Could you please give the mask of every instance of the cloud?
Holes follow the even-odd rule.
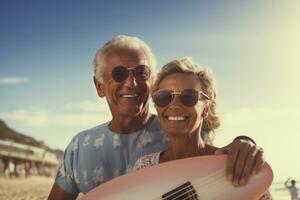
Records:
[[[107,105],[102,102],[94,102],[86,100],[81,102],[75,103],[71,103],[67,104],[60,110],[56,112],[40,107],[32,107],[25,109],[17,110],[9,112],[0,112],[0,118],[11,121],[15,122],[20,123],[29,127],[39,128],[56,127],[74,127],[85,128],[97,125],[104,122],[109,121],[111,117],[110,111]]]
[[[293,120],[298,119],[300,119],[300,108],[295,107],[291,108],[287,108],[265,107],[263,108],[256,108],[252,109],[248,108],[243,108],[232,111],[221,115],[221,119],[225,126],[232,127],[240,127],[249,124],[262,124],[260,125],[276,122],[285,122],[285,124],[291,124],[293,123],[298,124]],[[281,124],[277,124],[277,126],[279,125]]]
[[[220,128],[217,130],[216,141],[220,144],[224,144],[232,139],[238,135],[246,134],[262,142],[266,142],[270,140],[270,139],[277,142],[282,142],[281,137],[283,132],[286,137],[293,138],[297,137],[300,138],[297,133],[299,128],[300,111],[300,107],[289,108],[267,107],[262,108],[242,108],[226,113],[220,114],[221,124]]]
[[[96,101],[84,100],[79,102],[75,102],[69,103],[64,105],[64,109],[68,111],[77,112],[90,112],[94,113],[105,112],[108,110],[108,106],[106,100],[104,99],[100,99]]]
[[[21,84],[29,81],[29,78],[25,77],[0,77],[0,85],[10,85]]]
[[[300,177],[299,166],[300,166],[299,149],[300,133],[299,135],[300,125],[299,121],[300,117],[300,109],[299,105],[294,107],[274,107],[252,108],[241,108],[221,115],[221,125],[219,130],[217,131],[214,143],[218,146],[224,146],[231,142],[237,135],[247,135],[254,139],[258,145],[264,149],[264,156],[266,160],[272,167],[276,176],[274,181],[282,180],[289,176]]]
[[[108,105],[105,99],[98,99],[94,101],[90,100],[84,100],[77,102],[71,102],[64,105],[56,111],[41,107],[33,107],[5,112],[0,112],[0,119],[4,119],[5,121],[9,121],[15,124],[26,126],[32,128],[68,128],[85,129],[111,120],[111,113],[109,109]],[[156,113],[155,109],[152,102],[150,104],[150,112]]]

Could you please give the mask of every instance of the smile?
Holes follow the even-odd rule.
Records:
[[[167,116],[167,119],[170,121],[182,121],[188,118],[184,116]]]
[[[124,98],[135,98],[139,96],[139,94],[121,94],[120,96]]]

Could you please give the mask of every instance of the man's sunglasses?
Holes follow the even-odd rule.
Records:
[[[208,100],[209,98],[206,94],[201,91],[200,91],[193,89],[186,89],[180,92],[176,92],[169,90],[159,90],[153,93],[153,100],[156,106],[160,107],[164,107],[170,104],[172,101],[175,95],[179,95],[180,102],[185,106],[190,107],[196,105],[199,100]]]
[[[133,74],[133,75],[137,81],[143,82],[149,79],[149,78],[151,74],[151,70],[145,65],[139,65],[133,68],[127,68],[123,66],[118,66],[113,69],[111,74],[114,81],[118,82],[122,82],[126,80],[128,77],[131,70]]]

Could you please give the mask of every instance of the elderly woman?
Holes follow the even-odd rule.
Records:
[[[197,65],[193,63],[191,59],[184,58],[180,60],[175,60],[165,65],[159,73],[152,89],[152,95],[155,105],[161,126],[168,135],[170,144],[170,148],[164,151],[147,155],[139,159],[135,164],[134,169],[138,169],[165,162],[173,160],[196,156],[209,155],[213,155],[218,148],[209,144],[210,142],[210,135],[221,124],[215,110],[216,104],[216,91],[212,74],[207,70],[201,68]],[[259,199],[272,199],[268,192]]]

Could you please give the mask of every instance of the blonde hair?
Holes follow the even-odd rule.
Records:
[[[152,77],[154,78],[156,65],[156,61],[155,57],[150,48],[146,43],[139,38],[138,37],[134,37],[123,35],[118,35],[116,36],[115,36],[110,40],[101,48],[97,51],[93,61],[94,71],[94,75],[99,82],[103,83],[103,74],[106,66],[105,60],[107,53],[108,53],[114,49],[126,49],[139,51],[143,53],[146,57],[150,66],[151,72]]]
[[[201,135],[205,142],[210,143],[214,134],[214,130],[220,126],[219,118],[216,114],[216,86],[214,77],[210,70],[204,68],[199,65],[195,64],[191,58],[187,57],[186,58],[178,59],[174,60],[163,66],[159,73],[158,73],[155,81],[151,89],[152,95],[159,87],[159,85],[163,79],[172,74],[177,73],[181,73],[193,75],[197,76],[202,87],[202,91],[209,97],[209,109],[208,116],[203,119],[203,123],[201,131]]]

